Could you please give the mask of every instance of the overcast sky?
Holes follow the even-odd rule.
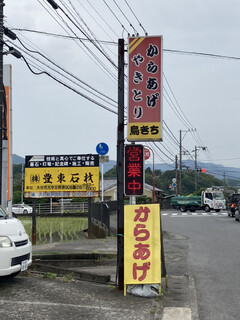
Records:
[[[240,149],[239,145],[240,129],[240,60],[226,57],[240,57],[240,42],[239,38],[240,22],[240,3],[236,0],[147,0],[130,0],[126,1],[102,0],[55,0],[62,10],[57,10],[58,17],[45,0],[5,0],[4,15],[4,25],[10,28],[25,29],[64,35],[72,35],[65,22],[78,37],[86,38],[61,11],[67,12],[66,5],[75,13],[76,21],[99,40],[112,43],[101,42],[103,47],[113,63],[109,62],[94,46],[85,41],[81,42],[44,34],[16,30],[14,31],[27,48],[41,52],[58,65],[113,100],[117,102],[117,71],[113,64],[117,65],[117,40],[123,37],[127,41],[128,33],[135,33],[130,24],[144,37],[144,28],[148,35],[163,35],[163,66],[164,78],[163,119],[166,124],[163,133],[163,142],[154,145],[156,163],[171,163],[180,149],[171,137],[171,132],[179,141],[179,131],[196,128],[196,132],[183,132],[183,146],[193,156],[194,146],[206,146],[209,152],[199,151],[198,156],[199,161],[210,161],[228,166],[240,167]],[[93,103],[58,83],[46,75],[34,75],[28,68],[24,61],[9,55],[4,55],[4,63],[13,65],[13,153],[23,156],[34,154],[79,154],[96,153],[96,146],[100,141],[109,144],[109,158],[116,161],[117,126],[117,103],[112,101],[113,106],[101,100],[101,104],[111,109],[113,113]],[[8,44],[19,49],[35,72],[50,69],[31,57],[16,39]],[[78,79],[74,79],[74,83],[51,71],[56,76],[76,90],[100,102],[99,98],[94,97],[77,85]],[[165,49],[228,56],[220,58],[191,54],[170,53]],[[31,55],[55,69],[57,68],[41,56],[31,53]],[[103,70],[92,56],[89,49],[107,70]],[[179,112],[186,121],[180,121]],[[33,66],[37,64],[39,71]]]

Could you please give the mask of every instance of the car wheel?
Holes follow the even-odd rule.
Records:
[[[14,273],[13,273],[8,276],[10,278],[12,278],[16,276],[21,272],[19,271]]]
[[[180,211],[182,212],[186,212],[187,210],[185,206],[180,206]]]
[[[239,221],[239,212],[237,212],[237,215],[235,212],[235,221]]]
[[[205,207],[205,212],[210,212],[210,208],[207,204]]]
[[[28,212],[25,208],[23,211],[23,214],[28,214]]]

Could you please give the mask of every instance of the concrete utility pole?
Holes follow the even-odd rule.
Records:
[[[180,196],[182,192],[182,141],[185,136],[187,132],[193,132],[197,130],[195,129],[181,130],[180,128],[179,148],[179,178],[178,191]],[[182,137],[182,134],[184,131],[185,133],[184,137]]]
[[[3,99],[4,95],[3,84],[3,16],[4,18],[3,13],[4,1],[2,0],[0,0],[0,108],[1,112],[0,121],[0,186],[1,190],[0,195],[0,202],[2,205],[2,190],[3,192],[2,183],[2,149],[3,129]]]
[[[118,42],[118,120],[117,143],[117,284],[119,290],[124,290],[124,39],[119,39]]]
[[[182,192],[182,131],[180,128],[180,134],[179,149],[180,147],[179,154],[179,177],[178,192],[180,196]]]
[[[175,170],[176,184],[175,194],[177,197],[178,193],[178,178],[177,180],[178,172],[178,158],[176,154],[175,159]]]
[[[208,147],[199,146],[195,146],[194,152],[195,164],[195,191],[197,191],[197,177],[198,171],[197,158],[197,154],[200,149],[202,149],[204,152],[207,148]]]

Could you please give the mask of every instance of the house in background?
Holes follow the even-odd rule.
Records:
[[[105,178],[103,181],[103,195],[104,201],[116,201],[117,199],[117,179],[109,179]],[[146,183],[145,182],[144,192],[144,196],[151,198],[152,198],[153,194],[153,187],[150,185]],[[163,191],[155,187],[155,195],[156,201],[162,197],[163,193]],[[97,201],[101,200],[102,190],[102,183],[100,179],[100,196],[99,198],[95,198],[95,201]]]

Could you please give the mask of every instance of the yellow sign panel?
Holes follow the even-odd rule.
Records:
[[[160,223],[160,208],[158,204],[126,205],[124,211],[124,281],[125,289],[127,284],[161,284],[161,260]]]
[[[155,122],[148,122],[144,123],[138,122],[140,123],[128,123],[128,141],[146,141],[147,139],[152,140],[162,140],[161,129],[161,123]]]
[[[85,196],[97,196],[99,189],[99,167],[50,167],[48,168],[25,168],[25,186],[24,190],[26,196],[31,197],[44,197],[51,196],[55,197],[60,196],[74,196],[75,192],[77,197]]]

